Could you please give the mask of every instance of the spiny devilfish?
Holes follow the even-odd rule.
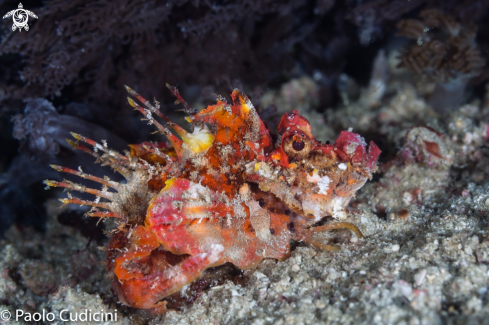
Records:
[[[337,247],[326,245],[312,238],[314,232],[348,228],[361,238],[361,233],[355,225],[345,222],[335,222],[315,227],[318,221],[327,216],[342,220],[346,217],[344,209],[354,194],[375,171],[380,150],[372,141],[368,149],[363,137],[343,130],[334,144],[322,144],[313,137],[309,123],[297,110],[284,114],[278,127],[278,136],[272,135],[246,95],[237,90],[232,91],[232,105],[219,96],[216,103],[197,113],[184,101],[175,87],[167,86],[184,106],[193,129],[191,133],[172,122],[160,112],[158,102],[154,106],[126,85],[127,91],[141,102],[143,107],[128,97],[129,104],[139,111],[168,138],[171,146],[164,143],[144,143],[130,146],[130,151],[124,155],[109,149],[106,143],[101,144],[77,134],[72,134],[77,141],[67,140],[71,145],[96,157],[98,161],[110,166],[126,178],[127,183],[117,183],[107,177],[101,178],[61,166],[52,166],[55,170],[72,174],[102,184],[101,191],[65,180],[61,182],[46,180],[45,184],[93,194],[97,197],[95,201],[86,201],[70,196],[61,202],[93,206],[88,216],[118,218],[119,224],[108,244],[107,264],[112,276],[113,287],[121,302],[133,307],[161,312],[165,310],[166,301],[162,300],[198,278],[206,269],[229,262],[241,269],[252,268],[265,258],[284,260],[290,256],[290,241],[300,241],[328,250],[337,250]],[[163,120],[167,127],[156,121],[155,116]],[[80,141],[90,145],[93,150],[79,143]],[[172,128],[176,135],[167,128]]]

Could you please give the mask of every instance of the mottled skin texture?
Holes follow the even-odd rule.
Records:
[[[71,197],[61,202],[91,205],[90,216],[119,218],[119,227],[114,232],[108,245],[108,267],[113,276],[113,287],[121,302],[133,307],[163,312],[167,303],[161,300],[198,278],[205,269],[229,262],[242,269],[252,268],[265,258],[285,259],[290,256],[290,241],[301,241],[329,250],[338,249],[313,240],[311,236],[314,232],[345,228],[351,229],[360,237],[360,232],[354,225],[344,222],[336,222],[314,227],[317,222],[328,215],[340,220],[345,217],[344,208],[354,194],[375,171],[379,150],[373,142],[368,148],[362,137],[344,130],[334,144],[322,144],[314,139],[308,121],[295,110],[283,116],[276,136],[272,136],[247,97],[238,90],[232,91],[232,105],[219,97],[216,104],[196,113],[186,104],[175,88],[169,87],[183,105],[194,130],[191,134],[172,122],[143,98],[130,88],[126,87],[129,93],[143,103],[144,108],[129,98],[129,103],[137,109],[169,139],[171,146],[161,143],[145,143],[131,146],[131,152],[124,156],[82,136],[74,134],[77,142],[70,142],[75,147],[96,156],[98,160],[111,166],[126,177],[128,183],[120,184],[59,166],[53,166],[56,170],[73,174],[103,184],[102,190],[90,189],[68,181],[60,182],[46,180],[46,184],[94,194],[103,200],[84,201]],[[162,119],[179,137],[157,122],[153,115]],[[82,145],[78,141],[84,142],[94,147],[93,151]]]

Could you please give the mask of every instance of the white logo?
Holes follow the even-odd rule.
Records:
[[[9,321],[11,317],[11,313],[7,310],[2,310],[0,313],[0,323],[7,322]]]
[[[14,31],[18,28],[19,32],[24,28],[27,32],[29,29],[29,27],[27,23],[28,21],[28,16],[30,16],[37,19],[39,17],[32,12],[28,10],[23,9],[23,5],[19,2],[18,8],[9,12],[3,16],[3,19],[13,16],[13,20],[12,31]]]

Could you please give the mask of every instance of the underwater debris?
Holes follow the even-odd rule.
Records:
[[[430,167],[443,166],[451,166],[454,161],[454,153],[447,144],[447,140],[445,140],[443,134],[440,133],[431,128],[421,126],[419,127],[415,127],[408,131],[404,141],[404,145],[399,152],[399,155],[405,163],[411,163],[420,162]]]
[[[312,238],[314,233],[338,229],[350,229],[360,238],[361,233],[355,225],[342,221],[315,226],[318,221],[328,216],[341,220],[345,219],[345,208],[356,191],[361,188],[377,169],[378,147],[371,141],[368,150],[365,140],[357,134],[343,130],[334,144],[322,144],[313,137],[309,122],[295,110],[283,115],[278,127],[278,137],[276,142],[246,95],[235,89],[231,95],[232,105],[219,95],[216,103],[197,113],[183,99],[176,88],[168,86],[189,115],[187,119],[193,126],[192,134],[174,123],[161,113],[158,103],[154,106],[126,85],[127,91],[141,102],[143,106],[128,97],[129,104],[142,113],[149,122],[168,138],[172,146],[158,143],[146,143],[131,146],[131,152],[123,155],[109,148],[106,142],[98,143],[79,134],[72,134],[77,141],[68,141],[73,147],[93,155],[102,164],[111,166],[127,179],[125,184],[59,166],[52,166],[55,170],[75,175],[102,184],[102,191],[68,181],[61,182],[46,180],[45,185],[94,194],[97,198],[91,202],[68,195],[68,199],[60,199],[65,204],[76,204],[93,206],[87,215],[101,218],[110,217],[117,219],[118,228],[114,230],[108,245],[107,265],[112,275],[113,287],[120,301],[133,307],[161,312],[166,311],[166,301],[161,300],[178,291],[196,279],[208,268],[230,262],[242,270],[254,267],[265,258],[286,259],[290,254],[290,240],[301,241],[325,250],[337,251],[337,247],[325,244]],[[160,125],[155,116],[163,120],[167,126]],[[82,142],[94,147],[89,149]]]
[[[370,199],[370,203],[379,215],[383,215],[391,219],[408,219],[412,207],[420,207],[428,202],[433,202],[443,194],[450,181],[449,170],[454,162],[454,154],[451,142],[442,134],[429,127],[420,126],[410,128],[404,139],[404,144],[398,153],[395,159],[384,164],[381,168],[383,175],[379,182],[375,184],[374,196]]]

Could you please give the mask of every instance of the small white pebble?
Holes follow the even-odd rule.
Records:
[[[420,286],[424,281],[426,277],[427,273],[427,269],[422,269],[417,273],[416,273],[414,277],[416,281],[415,284],[416,286]]]
[[[293,270],[291,271],[297,272],[301,269],[300,268],[297,264],[293,264],[295,265],[292,265],[291,269]]]
[[[346,170],[347,168],[347,164],[343,163],[340,163],[338,166],[338,168],[342,170]]]
[[[399,244],[395,244],[393,245],[392,245],[391,249],[394,253],[395,252],[399,251],[400,247],[400,246]]]
[[[359,274],[364,275],[366,274],[366,271],[362,270],[361,271],[360,269]]]

